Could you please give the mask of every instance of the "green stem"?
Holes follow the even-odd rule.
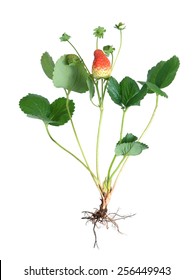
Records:
[[[154,118],[156,111],[158,107],[159,94],[158,96],[156,93],[156,100],[154,109],[150,119],[147,125],[143,131],[141,135],[138,140],[138,141],[141,140],[141,139],[145,134],[150,126]],[[121,169],[120,169],[118,174],[117,175],[117,176],[113,185],[113,189],[115,188],[117,181],[127,161],[129,157],[130,156],[126,157],[122,164]]]
[[[85,155],[81,144],[75,128],[75,126],[73,122],[69,108],[69,94],[71,93],[66,91],[68,90],[65,90],[67,99],[66,104],[68,114],[70,121],[75,137],[80,150],[86,165],[92,176],[94,176],[93,172],[91,170]]]
[[[121,50],[122,44],[122,30],[120,30],[120,43],[119,48],[117,54],[117,55],[113,64],[112,69],[113,71],[113,67],[114,68],[119,55]]]
[[[112,52],[111,55],[111,65],[113,65],[114,57]]]
[[[123,135],[124,121],[127,110],[128,109],[123,109],[122,122],[121,123],[120,136],[120,142],[121,140],[123,136]]]
[[[100,107],[101,102],[101,98],[98,86],[98,81],[95,81],[94,83],[95,85],[98,98],[98,103],[99,103],[98,107]]]
[[[118,169],[121,163],[118,165],[118,168],[116,168],[116,171],[114,171],[112,175],[110,175],[111,171],[112,168],[117,156],[115,154],[114,156],[109,167],[108,172],[107,179],[109,182],[115,173]],[[120,142],[123,136],[124,121],[127,110],[127,109],[124,110],[123,108],[123,113],[122,118],[120,132]]]
[[[96,185],[100,192],[101,194],[101,189],[99,187],[98,181],[96,177],[92,171],[90,169],[84,162],[71,152],[56,141],[52,136],[48,128],[48,124],[45,124],[46,130],[49,137],[54,143],[62,149],[73,157],[83,165],[90,173]]]
[[[98,36],[96,39],[96,49],[98,49]]]
[[[100,94],[98,86],[98,84],[96,85],[98,97],[99,103],[100,114],[98,128],[96,144],[96,170],[97,178],[99,181],[100,182],[99,165],[99,145],[100,139],[101,127],[103,115],[104,107],[103,109],[103,104],[105,95],[108,82],[107,80],[105,86],[104,85],[104,81],[105,80],[101,79],[101,94]]]
[[[102,86],[102,102],[104,102],[105,95],[108,84],[108,80],[106,80],[107,81],[104,80],[103,79]],[[105,81],[105,85],[105,86],[103,84],[104,82]],[[104,88],[103,90],[103,85],[105,87]]]
[[[110,181],[111,175],[110,176],[111,170],[112,168],[116,158],[116,156],[115,154],[112,160],[108,170],[107,181]]]
[[[113,172],[112,173],[109,178],[111,180],[115,174],[121,166],[123,163],[124,161],[125,163],[125,161],[127,157],[128,156],[123,156],[122,160],[120,162]]]
[[[85,163],[81,160],[75,155],[71,152],[56,141],[52,136],[48,128],[48,124],[45,124],[46,130],[48,135],[53,142],[62,149],[73,157],[78,161],[89,171],[89,170]]]
[[[123,160],[122,165],[119,171],[119,173],[118,173],[113,185],[112,189],[114,189],[116,185],[118,179],[127,161],[129,157],[126,157],[124,161]]]
[[[156,101],[155,105],[154,110],[150,119],[147,125],[141,135],[138,140],[142,140],[141,139],[144,135],[150,126],[154,118],[156,111],[158,107],[159,94],[158,96],[156,93]]]
[[[97,137],[96,144],[96,172],[98,181],[100,182],[99,166],[99,147],[100,137],[101,127],[103,115],[103,104],[101,104],[100,107],[100,115],[98,127]]]
[[[90,72],[88,68],[87,67],[87,66],[84,61],[80,54],[73,44],[69,41],[68,42],[72,47],[75,51],[84,65],[89,75],[90,73]]]

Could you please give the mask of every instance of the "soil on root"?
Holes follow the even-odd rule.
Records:
[[[102,204],[101,204],[99,209],[97,209],[93,212],[87,211],[83,211],[84,217],[81,218],[87,220],[86,223],[91,222],[93,225],[93,231],[95,240],[94,243],[94,249],[95,247],[99,248],[98,246],[96,229],[101,225],[105,226],[108,230],[110,224],[111,225],[118,230],[118,232],[122,234],[117,223],[118,220],[123,220],[127,218],[129,218],[135,215],[136,214],[126,215],[122,215],[118,214],[118,211],[114,213],[108,213],[108,211],[107,206],[104,210],[102,207]]]

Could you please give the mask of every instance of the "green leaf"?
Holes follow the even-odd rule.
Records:
[[[138,138],[131,133],[127,133],[125,137],[124,137],[118,142],[116,146],[115,151],[116,156],[120,156],[120,155],[125,156],[134,155],[132,156],[138,155],[145,149],[149,148],[148,147],[147,145],[140,142],[136,141]]]
[[[42,68],[44,72],[48,78],[52,79],[53,75],[54,67],[55,65],[52,58],[49,54],[50,53],[47,52],[43,53],[43,54],[41,58],[41,62]]]
[[[107,90],[110,96],[114,103],[116,103],[118,105],[122,106],[122,103],[120,90],[120,86],[116,79],[112,77],[110,77],[108,83],[108,85]]]
[[[128,154],[128,155],[135,156],[141,154],[143,150],[148,149],[148,146],[146,144],[139,142],[134,142],[133,144],[132,142],[131,148]]]
[[[67,65],[68,61],[66,59],[66,55],[64,55],[56,62],[53,75],[53,82],[56,87],[61,88],[67,89],[69,91],[73,91],[77,92],[82,93],[86,92],[88,89],[87,82],[86,82],[89,75],[88,74],[82,62],[79,61],[79,62]]]
[[[124,137],[118,142],[119,144],[124,143],[130,143],[136,141],[138,138],[131,133],[127,133],[125,137]]]
[[[165,61],[160,61],[157,65],[151,68],[148,72],[147,77],[147,81],[153,83],[157,82],[156,81],[156,78],[158,74],[158,73],[165,63]]]
[[[163,96],[167,98],[168,98],[168,95],[157,86],[154,84],[150,82],[146,82],[146,83],[148,87],[151,91],[156,93],[158,95]]]
[[[70,116],[72,117],[75,107],[74,102],[71,100],[67,100],[67,99],[63,97],[54,101],[50,106],[51,110],[48,123],[51,125],[56,126],[64,125],[66,123],[70,120],[69,114],[70,112]],[[67,107],[67,103],[68,105],[68,110]],[[69,113],[68,112],[69,109]]]
[[[86,81],[89,91],[90,95],[90,99],[92,99],[93,98],[95,93],[95,89],[93,80],[89,75]]]
[[[147,90],[147,85],[144,84],[142,88],[138,91],[136,95],[133,96],[128,103],[128,107],[129,106],[139,105],[141,100],[145,97],[148,91]]]
[[[147,149],[148,147],[147,145],[140,142],[134,142],[130,143],[125,143],[117,144],[115,150],[116,157],[117,156],[121,156],[119,155],[126,156],[133,156],[141,154],[143,150]]]
[[[24,97],[20,100],[19,105],[22,111],[30,117],[36,118],[41,120],[45,122],[48,122],[48,117],[50,113],[50,104],[48,100],[44,97],[39,95],[33,94],[28,94],[28,95]]]
[[[129,77],[125,77],[120,83],[120,87],[121,97],[122,103],[126,108],[130,106],[130,102],[131,98],[135,96],[139,90],[139,88],[137,84],[134,80]]]
[[[42,120],[45,124],[49,124],[55,126],[59,126],[64,124],[70,120],[69,113],[71,117],[72,117],[75,107],[74,102],[63,97],[56,100],[51,104],[49,102],[45,97],[39,95],[33,94],[28,94],[28,95],[24,97],[20,100],[19,105],[22,111],[29,117],[37,118],[38,119]],[[68,103],[69,112],[68,113],[67,105],[67,101]]]
[[[127,108],[131,106],[140,105],[140,101],[144,98],[147,93],[147,86],[145,85],[140,89],[135,81],[129,77],[125,77],[119,84],[115,78],[111,77],[109,78],[108,87],[108,92],[110,96],[114,103],[121,106],[123,110],[124,109]]]
[[[162,61],[160,62],[155,66],[151,68],[148,72],[147,78],[147,82],[154,84],[161,89],[162,88],[164,88],[171,84],[175,77],[180,64],[178,57],[174,56],[173,57],[166,61]],[[152,91],[150,90],[149,92],[151,93]]]
[[[171,84],[175,77],[180,64],[178,57],[174,56],[173,57],[169,59],[169,60],[165,62],[163,66],[158,73],[156,77],[156,85],[161,88],[164,88]]]
[[[132,143],[120,143],[122,144],[117,144],[115,150],[115,154],[116,156],[120,156],[120,155],[124,156],[128,155],[129,152],[131,148]]]

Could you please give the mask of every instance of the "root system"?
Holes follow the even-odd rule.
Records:
[[[93,228],[94,238],[95,239],[94,244],[94,249],[95,247],[99,248],[98,245],[96,229],[101,225],[104,226],[108,229],[111,224],[118,232],[122,234],[122,233],[119,228],[119,226],[117,222],[118,220],[122,220],[133,216],[136,214],[126,215],[122,215],[118,214],[119,209],[118,211],[114,213],[108,213],[108,211],[107,207],[105,208],[103,208],[103,203],[101,203],[100,208],[95,210],[94,212],[87,211],[83,211],[84,217],[81,218],[87,220],[86,223],[90,222],[93,224]]]

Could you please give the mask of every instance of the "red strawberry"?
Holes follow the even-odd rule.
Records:
[[[106,78],[110,77],[112,68],[111,69],[111,64],[109,60],[102,50],[98,49],[94,51],[94,59],[92,67],[92,73],[95,79],[96,78]]]

